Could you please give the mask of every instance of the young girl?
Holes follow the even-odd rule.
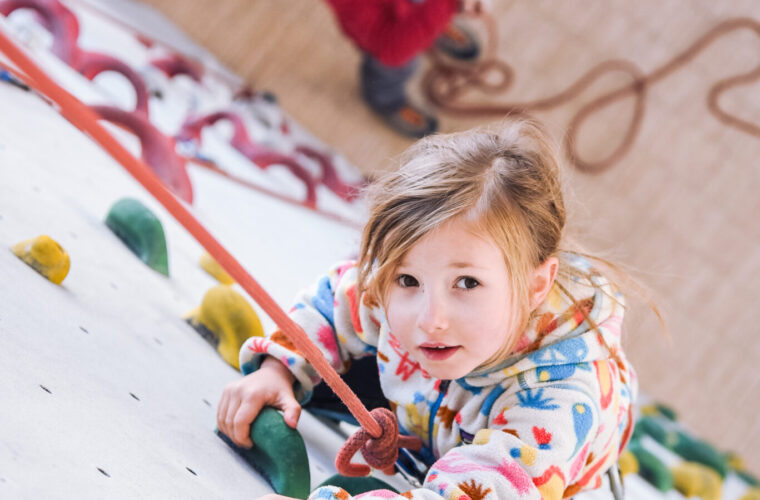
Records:
[[[404,434],[419,436],[425,445],[418,457],[430,467],[421,487],[402,494],[399,498],[432,499],[559,499],[601,485],[601,476],[614,465],[633,427],[632,409],[637,390],[635,375],[619,344],[624,306],[622,294],[585,257],[560,250],[565,212],[559,181],[557,159],[544,132],[535,123],[519,120],[496,132],[481,130],[425,138],[410,149],[401,168],[373,185],[370,195],[371,214],[363,234],[359,261],[339,264],[300,297],[290,315],[305,330],[339,373],[346,373],[354,360],[376,356],[380,387]],[[295,428],[301,407],[321,385],[319,376],[280,332],[266,338],[250,338],[241,349],[240,361],[248,375],[225,388],[218,412],[218,427],[240,446],[251,446],[248,427],[264,404],[282,409],[287,423]],[[309,498],[349,498],[339,487],[322,487]],[[361,498],[397,498],[389,492],[377,490]]]

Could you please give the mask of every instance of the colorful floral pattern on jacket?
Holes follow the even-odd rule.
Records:
[[[432,463],[422,487],[398,495],[383,489],[363,494],[356,498],[471,499],[559,499],[601,485],[601,475],[613,464],[630,437],[633,424],[633,404],[637,390],[636,377],[621,348],[620,339],[624,307],[623,296],[583,258],[572,256],[573,266],[585,277],[564,280],[561,284],[577,301],[570,300],[556,284],[535,314],[512,355],[493,369],[448,382],[431,378],[394,338],[380,307],[368,305],[356,291],[357,269],[353,261],[338,265],[312,287],[301,293],[290,315],[303,328],[339,373],[346,372],[352,358],[377,355],[381,386],[397,416],[401,432],[421,437]],[[296,375],[295,394],[304,403],[321,378],[281,333],[277,332],[267,338],[250,338],[241,349],[240,362],[249,371],[257,368],[265,354],[281,360]],[[325,487],[315,490],[309,499],[350,498],[341,488]]]

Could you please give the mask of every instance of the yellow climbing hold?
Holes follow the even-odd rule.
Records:
[[[719,474],[713,469],[704,465],[694,462],[686,461],[672,468],[675,489],[682,493],[686,497],[698,496],[704,500],[720,500],[722,488],[722,480]]]
[[[206,252],[204,252],[200,259],[200,266],[209,274],[222,284],[227,285],[231,285],[235,283],[234,279],[227,273],[217,261]]]
[[[650,416],[654,417],[659,415],[659,411],[657,409],[654,405],[642,405],[640,409],[641,414],[643,415]]]
[[[739,499],[741,500],[760,500],[760,488],[753,488],[755,487],[748,489],[746,493]]]
[[[726,452],[726,458],[730,467],[733,469],[740,471],[745,471],[746,467],[745,463],[742,457],[734,452]]]
[[[638,474],[639,470],[639,465],[638,461],[633,453],[628,450],[624,450],[620,455],[618,459],[618,465],[620,469],[621,475],[624,476],[631,473]]]
[[[60,284],[67,275],[70,267],[70,260],[66,251],[54,240],[50,236],[42,235],[35,238],[20,242],[11,247],[12,252],[26,263],[55,284]]]
[[[227,285],[218,285],[208,290],[204,297],[200,306],[189,313],[186,317],[187,321],[208,341],[214,346],[225,361],[239,370],[239,350],[246,339],[252,336],[263,336],[263,328],[257,315],[249,303],[244,297]]]

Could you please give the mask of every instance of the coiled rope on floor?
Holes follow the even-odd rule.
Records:
[[[491,95],[507,91],[514,81],[514,71],[508,63],[498,57],[498,32],[494,17],[481,14],[480,19],[485,24],[488,35],[486,48],[483,58],[477,62],[468,64],[449,62],[434,50],[429,53],[432,65],[422,78],[423,91],[429,101],[444,112],[460,116],[489,116],[522,115],[556,108],[574,99],[602,76],[608,73],[624,73],[630,77],[630,82],[600,95],[581,107],[570,120],[564,139],[564,147],[569,160],[578,170],[589,173],[601,173],[612,167],[630,150],[640,130],[646,106],[647,93],[650,88],[687,64],[717,39],[735,31],[748,30],[760,37],[760,22],[752,18],[740,17],[720,22],[666,62],[647,74],[630,60],[615,59],[602,62],[593,67],[565,89],[549,97],[520,102],[476,104],[468,103],[461,97],[473,89]],[[605,158],[595,161],[585,160],[577,151],[576,138],[582,124],[594,113],[612,104],[632,96],[635,100],[632,117],[620,144]],[[725,111],[718,102],[721,95],[732,88],[760,80],[760,63],[748,72],[723,78],[710,87],[707,97],[707,109],[724,125],[735,128],[760,139],[760,126]]]
[[[277,325],[322,377],[327,384],[344,403],[362,427],[344,446],[336,458],[336,466],[339,472],[345,475],[361,475],[365,470],[350,463],[353,453],[360,447],[369,464],[381,469],[390,470],[398,454],[398,444],[417,449],[421,443],[419,439],[402,436],[400,440],[395,415],[389,412],[373,416],[331,366],[322,353],[311,341],[300,327],[290,319],[267,292],[162,183],[149,167],[129,153],[98,121],[98,115],[57,84],[24,53],[0,27],[0,52],[7,56],[17,69],[16,74],[28,85],[57,105],[59,112],[76,127],[86,133],[126,169],[205,249],[240,285]]]

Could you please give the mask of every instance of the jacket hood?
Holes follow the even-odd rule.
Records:
[[[590,260],[575,254],[563,254],[563,259],[572,267],[571,276],[555,282],[546,299],[537,309],[510,356],[493,368],[465,376],[463,382],[471,386],[485,386],[498,382],[506,376],[511,376],[541,367],[546,367],[546,376],[552,378],[552,372],[570,369],[575,365],[610,358],[620,351],[621,326],[625,307],[623,294],[591,265]],[[569,295],[576,299],[574,303]]]

